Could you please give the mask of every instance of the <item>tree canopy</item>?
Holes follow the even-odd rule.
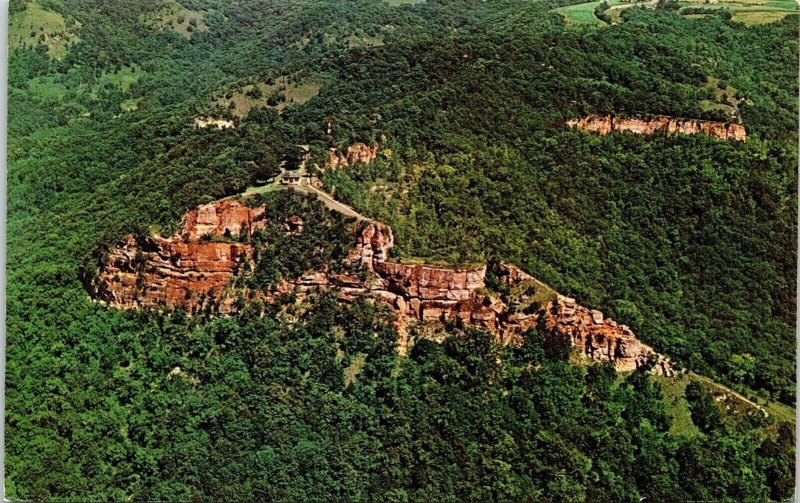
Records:
[[[632,326],[639,337],[686,368],[724,383],[777,411],[795,403],[794,355],[797,186],[797,19],[746,27],[724,16],[687,17],[669,8],[626,8],[617,24],[597,28],[568,25],[553,9],[568,2],[311,0],[144,0],[136,2],[12,1],[12,28],[28,36],[9,51],[6,441],[6,489],[9,498],[46,500],[527,501],[760,501],[792,497],[794,467],[793,423],[724,409],[690,375],[667,382],[640,372],[618,377],[610,367],[575,364],[568,345],[532,330],[519,347],[502,347],[487,333],[452,326],[442,343],[420,339],[406,358],[396,355],[396,332],[387,313],[366,301],[343,306],[324,293],[292,312],[290,298],[260,316],[259,305],[228,318],[159,311],[117,311],[91,301],[85,288],[105,250],[128,233],[170,235],[183,213],[199,204],[236,193],[277,173],[279,163],[307,144],[314,160],[356,142],[379,143],[376,161],[324,174],[323,181],[336,197],[393,226],[399,258],[513,261],[555,288]],[[566,129],[565,120],[591,113],[741,120],[748,129],[748,142],[723,142],[702,136],[593,135]],[[283,194],[273,218],[299,207],[321,225],[304,237],[262,236],[269,255],[256,279],[263,285],[336,257],[302,253],[317,242],[335,243],[345,221]],[[225,114],[235,128],[198,128],[195,118]],[[736,105],[737,117],[706,102],[723,99]],[[255,83],[281,90],[235,94]],[[44,20],[60,19],[58,34]],[[245,99],[250,113],[234,113]]]

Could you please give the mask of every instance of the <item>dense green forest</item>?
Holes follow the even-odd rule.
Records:
[[[373,164],[327,173],[323,180],[337,197],[394,227],[398,256],[464,262],[500,259],[515,262],[557,289],[632,326],[640,338],[682,366],[740,390],[757,401],[795,402],[797,19],[747,27],[719,14],[687,19],[663,1],[655,9],[625,8],[617,25],[601,27],[569,26],[553,8],[573,2],[437,0],[414,2],[368,0],[174,1],[12,0],[10,10],[7,273],[6,488],[9,498],[67,500],[500,501],[785,501],[794,491],[794,423],[722,410],[699,381],[662,382],[641,371],[618,377],[609,366],[575,364],[564,342],[532,330],[521,347],[499,347],[487,333],[453,328],[443,344],[420,341],[406,358],[397,356],[390,315],[366,302],[342,307],[325,294],[297,313],[276,305],[262,319],[255,308],[230,318],[158,312],[119,312],[90,301],[85,287],[105,249],[127,233],[171,232],[186,209],[240,191],[275,172],[278,162],[306,143],[318,159],[330,148],[377,140],[381,153]],[[727,143],[700,136],[591,135],[565,129],[564,120],[589,113],[654,114],[744,122],[749,141]],[[264,284],[330,257],[295,254],[280,241],[256,278]],[[221,130],[194,127],[196,116],[219,114],[222,99],[237,127]],[[313,92],[260,95],[252,86],[313,82]],[[341,229],[346,223],[312,205],[303,209]],[[249,84],[248,114],[232,96]],[[308,238],[335,241],[328,226]],[[289,198],[275,212],[305,203]]]

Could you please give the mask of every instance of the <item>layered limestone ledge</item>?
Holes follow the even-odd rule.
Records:
[[[357,228],[356,244],[345,262],[345,270],[362,270],[363,274],[335,273],[329,267],[305,272],[301,277],[284,279],[270,291],[246,291],[233,289],[232,282],[245,262],[252,265],[252,244],[236,240],[250,236],[264,225],[264,207],[250,208],[235,199],[207,204],[187,213],[180,230],[169,238],[128,236],[111,249],[102,264],[94,296],[114,307],[123,309],[163,307],[169,309],[183,308],[192,313],[205,309],[221,315],[234,314],[239,304],[235,299],[273,301],[278,294],[293,291],[301,296],[322,290],[335,291],[343,302],[366,298],[385,305],[396,314],[401,340],[407,341],[406,327],[412,322],[458,322],[490,331],[504,343],[519,343],[524,332],[533,327],[540,327],[568,338],[589,359],[611,361],[619,371],[634,370],[652,356],[658,362],[656,371],[665,375],[673,375],[669,361],[638,340],[629,328],[554,292],[517,267],[509,264],[495,264],[491,272],[507,292],[501,295],[486,288],[487,267],[444,267],[391,262],[388,255],[395,242],[391,229],[383,223],[368,221]],[[286,233],[303,232],[302,220],[290,216],[284,227]]]
[[[703,134],[723,140],[732,140],[745,141],[747,136],[745,127],[741,124],[689,119],[682,119],[660,116],[647,119],[614,117],[609,115],[605,116],[591,115],[583,118],[567,120],[567,125],[581,130],[594,132],[603,135],[616,131],[625,131],[640,134],[646,134],[665,133],[670,135],[677,134]]]
[[[186,214],[180,232],[166,238],[160,236],[140,237],[129,235],[110,249],[103,262],[97,282],[96,297],[115,307],[124,309],[165,307],[169,309],[182,308],[191,313],[210,307],[220,314],[234,313],[234,296],[224,295],[240,266],[252,258],[252,245],[234,240],[244,235],[250,236],[266,223],[262,220],[264,207],[252,209],[237,201],[220,201],[204,205]],[[225,241],[212,241],[223,237]]]

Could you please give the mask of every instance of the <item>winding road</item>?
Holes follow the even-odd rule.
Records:
[[[336,200],[330,195],[310,185],[302,185],[291,186],[291,188],[300,192],[310,194],[314,194],[330,209],[338,212],[350,217],[353,217],[360,221],[363,220],[371,220],[357,212],[352,208]]]
[[[281,180],[286,171],[285,169],[281,168],[281,173],[275,177],[271,183],[260,186],[249,187],[244,191],[238,194],[224,199],[239,198],[245,198],[253,195],[266,193],[277,190],[292,189],[305,194],[313,194],[330,209],[338,212],[346,216],[355,218],[359,221],[365,220],[370,221],[372,220],[359,213],[349,206],[336,200],[329,194],[309,184],[308,179],[304,176],[307,172],[305,159],[301,164],[298,173],[300,176],[299,183],[288,185],[281,184]]]
[[[358,221],[371,221],[373,220],[359,213],[351,207],[334,199],[333,196],[309,184],[307,177],[301,176],[299,183],[290,185],[281,185],[281,179],[284,171],[280,175],[276,176],[273,182],[267,185],[256,187],[251,187],[239,194],[231,197],[247,197],[255,194],[287,189],[295,190],[302,193],[315,195],[325,206],[346,216],[354,218]],[[770,416],[765,408],[753,402],[739,393],[704,376],[692,373],[693,377],[712,387],[717,389],[760,411],[766,417]],[[552,292],[557,293],[551,287],[536,280],[539,284]],[[305,174],[305,161],[301,166],[300,174]]]

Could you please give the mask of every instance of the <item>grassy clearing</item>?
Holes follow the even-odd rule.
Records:
[[[691,373],[672,378],[668,378],[661,376],[652,377],[661,384],[663,389],[665,406],[673,419],[672,432],[676,434],[682,434],[692,436],[699,432],[691,420],[691,416],[685,396],[686,386],[693,381],[699,382],[716,397],[721,394],[729,395],[731,391],[703,376]],[[780,422],[787,422],[794,426],[796,422],[794,408],[778,402],[763,400],[758,400],[757,404],[769,414],[769,424],[761,429],[761,435],[768,435],[772,433]],[[746,414],[759,414],[755,406],[737,399],[728,399],[717,402],[724,414],[728,416],[735,422]]]
[[[128,91],[131,85],[135,82],[145,73],[141,69],[125,67],[116,73],[104,73],[90,89],[85,85],[77,86],[74,90],[80,92],[87,91],[96,99],[99,90],[109,85],[119,88],[123,92]],[[30,96],[43,100],[59,100],[65,97],[69,90],[59,79],[49,76],[47,77],[36,77],[28,82]],[[137,109],[140,98],[130,98],[121,103],[121,111],[132,111]]]
[[[130,112],[134,111],[138,109],[138,104],[141,98],[132,98],[124,101],[120,104],[121,109],[125,112]]]
[[[790,0],[741,0],[729,1],[725,0],[709,3],[705,0],[684,0],[678,3],[682,7],[700,7],[710,10],[729,9],[733,14],[733,20],[747,25],[764,24],[779,20],[789,15],[797,14],[800,10],[797,4]],[[594,15],[595,9],[601,5],[601,1],[594,1],[561,7],[554,10],[564,17],[568,24],[576,24],[600,26],[606,25]],[[610,7],[609,12],[613,23],[619,22],[621,13],[625,9],[633,7],[651,7],[655,5],[655,1],[648,0],[637,2],[632,2],[620,0],[610,0],[608,3]],[[731,105],[712,103],[708,102],[706,106],[728,112]],[[686,14],[690,18],[700,18],[707,14]]]
[[[664,408],[673,421],[670,430],[672,434],[692,437],[700,434],[700,430],[696,427],[692,421],[688,402],[685,397],[687,385],[694,381],[699,383],[715,397],[715,403],[720,409],[726,418],[726,422],[731,425],[743,424],[744,417],[749,414],[760,416],[761,412],[755,406],[734,398],[730,397],[731,390],[705,377],[690,372],[672,377],[652,375],[652,379],[662,386]],[[794,428],[796,421],[794,408],[778,402],[763,400],[758,400],[758,405],[767,411],[769,417],[764,425],[755,430],[763,437],[767,437],[776,433],[778,425],[783,422],[788,422]],[[588,366],[594,364],[582,356],[579,351],[573,351],[571,361],[577,365]],[[618,379],[620,383],[629,376],[630,372],[618,373]],[[723,401],[722,396],[727,397]]]
[[[554,10],[564,17],[568,24],[579,24],[604,25],[594,14],[594,10],[602,3],[600,1],[596,1],[557,8]]]
[[[81,84],[73,86],[71,90],[63,81],[69,81],[69,77],[59,76],[41,76],[28,80],[28,94],[33,98],[45,102],[64,99],[71,92],[79,95],[86,93],[94,99],[98,97],[101,89],[111,86],[125,92],[129,90],[131,85],[146,73],[137,67],[131,68],[125,67],[115,73],[103,73],[94,85]],[[120,109],[125,112],[136,110],[141,99],[132,97],[121,102]]]
[[[797,12],[777,11],[759,11],[743,12],[739,11],[734,15],[733,20],[748,25],[768,24],[780,20],[789,15],[797,15]]]
[[[790,11],[796,11],[800,10],[800,8],[796,2],[791,0],[770,0],[766,2],[768,7],[779,8],[784,9]]]
[[[771,401],[767,401],[763,406],[772,417],[779,421],[788,422],[794,425],[796,422],[796,412],[794,408],[778,402]]]
[[[61,83],[56,81],[51,77],[37,77],[28,81],[29,88],[31,95],[35,96],[42,99],[61,99],[68,91],[67,87]]]
[[[707,76],[707,82],[705,87],[711,91],[714,95],[716,102],[721,103],[726,103],[732,106],[736,104],[737,89],[726,82],[721,83],[716,77],[711,76]]]
[[[289,106],[303,104],[318,94],[322,87],[322,83],[316,79],[306,78],[298,79],[282,76],[270,84],[262,82],[255,84],[247,84],[226,93],[217,99],[215,103],[220,108],[230,110],[233,115],[240,117],[247,115],[251,109],[262,106],[274,108],[280,111]]]
[[[348,386],[355,381],[358,375],[362,370],[365,364],[366,358],[366,354],[361,353],[356,356],[352,358],[351,363],[348,367],[344,369],[344,374],[345,386]]]
[[[720,111],[724,113],[729,116],[735,116],[737,110],[735,106],[728,105],[724,104],[711,102],[710,100],[701,100],[699,103],[701,109],[705,111],[711,110],[715,110]]]
[[[663,400],[667,411],[673,420],[670,432],[677,435],[694,436],[700,432],[694,425],[691,419],[691,414],[689,410],[688,403],[685,399],[685,388],[692,379],[686,375],[682,375],[675,378],[669,378],[661,376],[653,376],[653,379],[660,383],[662,387],[664,396]]]
[[[374,36],[350,34],[345,40],[349,48],[361,48],[376,47],[384,45],[383,35]]]
[[[188,38],[193,32],[198,31],[203,32],[209,30],[208,26],[203,22],[203,17],[201,13],[182,8],[164,17],[162,22],[163,26],[171,28],[180,34]]]
[[[722,83],[715,77],[711,76],[707,76],[707,81],[703,88],[714,97],[711,99],[702,99],[699,103],[702,110],[717,110],[723,112],[732,120],[738,117],[739,111],[738,106],[739,102],[737,89],[727,83]]]
[[[78,23],[68,28],[67,23],[62,15],[54,11],[46,10],[38,2],[30,2],[23,11],[13,14],[9,19],[9,46],[15,48],[24,45],[37,45],[41,42],[47,46],[50,54],[55,57],[63,55],[70,44],[78,41],[78,37],[71,31],[79,27]]]
[[[716,3],[705,3],[705,0],[685,0],[678,3],[682,7],[699,7],[710,10],[717,10],[726,9],[731,11],[733,15],[733,20],[747,25],[764,24],[777,21],[789,15],[795,15],[800,11],[800,7],[795,2],[788,0],[748,0],[720,1]]]
[[[203,32],[210,30],[203,20],[203,13],[187,9],[176,2],[174,2],[154,14],[149,14],[146,21],[163,29],[172,29],[188,39],[194,32],[199,31]]]
[[[623,10],[633,7],[654,8],[657,2],[656,0],[651,0],[635,2],[617,2],[613,0],[609,2],[610,7],[609,12],[613,23],[617,23],[621,21],[621,14]]]
[[[582,3],[558,8],[554,10],[562,15],[569,24],[589,24],[599,26],[604,26],[607,24],[597,18],[594,14],[595,9],[601,5],[602,1],[594,1],[592,2]],[[609,12],[613,22],[619,22],[622,10],[633,7],[642,6],[640,7],[652,6],[656,2],[649,0],[636,2],[621,0],[608,0]]]
[[[104,73],[98,80],[98,86],[103,87],[108,84],[110,84],[121,89],[123,92],[127,92],[132,84],[136,82],[145,72],[138,67],[134,66],[135,67],[124,67],[116,72],[112,73]]]
[[[535,305],[542,307],[546,306],[548,302],[554,301],[558,298],[558,293],[548,285],[534,278],[529,279],[512,288],[509,295],[509,299],[513,302],[519,304],[519,309],[524,309],[530,306]]]
[[[259,186],[253,186],[249,187],[244,191],[239,195],[244,198],[259,194],[264,194],[284,189],[284,187],[278,183],[272,183]],[[238,195],[233,197],[239,197]]]

